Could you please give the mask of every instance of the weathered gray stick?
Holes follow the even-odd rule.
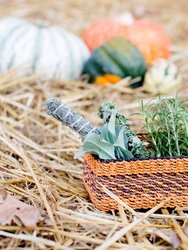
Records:
[[[81,115],[70,108],[66,105],[60,100],[56,98],[52,98],[52,99],[47,100],[46,105],[46,109],[48,114],[53,116],[67,126],[72,129],[79,134],[84,137],[90,133],[90,132],[94,132],[95,133],[100,134],[100,130],[96,127],[95,127],[88,121],[84,119]]]

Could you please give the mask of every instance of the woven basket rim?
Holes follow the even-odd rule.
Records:
[[[168,160],[173,159],[188,159],[188,156],[184,156],[170,157],[171,156],[167,157],[169,156],[163,157],[150,157],[134,158],[130,158],[119,160],[105,160],[98,158],[99,157],[95,155],[90,153],[88,153],[84,155],[89,155],[93,157],[94,159],[95,160],[102,163],[108,163],[106,164],[113,162],[115,163],[120,162],[126,161],[129,162],[136,161],[157,160],[166,160],[170,159]]]

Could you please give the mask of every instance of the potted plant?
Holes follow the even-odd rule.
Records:
[[[134,209],[146,208],[151,208],[159,203],[169,197],[169,201],[165,202],[165,207],[188,206],[188,110],[186,107],[187,101],[183,101],[178,98],[158,98],[156,101],[145,105],[141,101],[141,114],[144,118],[146,130],[144,134],[140,135],[135,134],[129,126],[126,118],[118,112],[117,108],[113,103],[109,102],[99,107],[99,116],[103,121],[100,127],[96,128],[77,113],[65,105],[61,100],[55,99],[48,100],[46,104],[48,114],[52,115],[66,125],[78,133],[83,137],[82,150],[76,157],[83,156],[84,160],[84,169],[83,173],[85,186],[93,203],[98,208],[106,211],[118,208],[118,203],[103,191],[103,186],[105,186],[122,200]]]

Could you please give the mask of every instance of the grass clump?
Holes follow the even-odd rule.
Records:
[[[146,133],[148,134],[147,138],[151,144],[154,152],[155,156],[160,157],[170,156],[171,157],[188,156],[188,110],[187,108],[188,100],[180,100],[178,96],[175,98],[164,98],[158,97],[157,103],[149,102],[145,105],[141,101],[141,113],[144,118],[145,123]]]

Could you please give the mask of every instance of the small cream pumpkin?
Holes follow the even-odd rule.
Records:
[[[38,73],[43,75],[45,79],[51,79],[58,78],[64,80],[72,80],[78,78],[81,74],[84,62],[89,58],[89,52],[82,40],[70,32],[59,26],[49,26],[33,24],[25,20],[13,17],[8,17],[0,20],[0,72],[3,73],[13,68],[24,68],[24,75],[31,73]]]
[[[144,83],[144,90],[154,95],[159,94],[167,94],[171,92],[177,91],[180,85],[182,79],[175,64],[164,59],[159,59],[155,61],[154,62],[148,71],[145,76]]]

